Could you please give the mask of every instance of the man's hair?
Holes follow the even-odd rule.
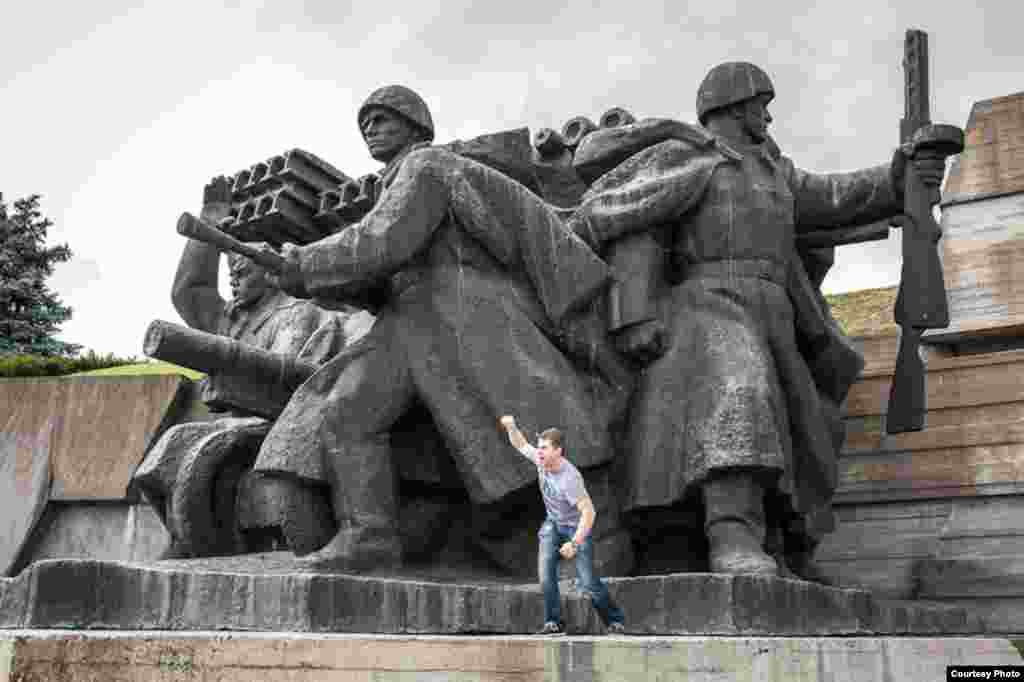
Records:
[[[562,432],[556,428],[549,428],[539,434],[539,438],[542,439],[547,440],[553,448],[562,449]]]

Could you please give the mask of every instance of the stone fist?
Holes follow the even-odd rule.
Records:
[[[281,290],[294,297],[306,299],[311,297],[305,287],[300,268],[299,253],[299,247],[290,243],[284,243],[280,255],[282,262],[281,272],[272,278]],[[269,246],[264,246],[263,250],[274,252]]]
[[[203,203],[201,218],[209,224],[218,224],[230,217],[231,207],[231,184],[230,179],[224,176],[214,177],[204,188]]]
[[[938,187],[942,182],[945,172],[946,165],[944,156],[932,152],[924,151],[920,151],[914,155],[912,162],[916,172],[926,187]]]
[[[663,324],[658,320],[648,320],[628,327],[618,332],[615,337],[616,348],[626,357],[641,365],[648,365],[664,353],[667,342],[667,332]]]
[[[891,169],[893,183],[898,193],[902,194],[905,180],[906,166],[908,162],[913,164],[916,173],[926,187],[937,188],[941,183],[945,174],[946,163],[944,155],[935,151],[927,149],[920,149],[916,151],[908,144],[895,152]]]

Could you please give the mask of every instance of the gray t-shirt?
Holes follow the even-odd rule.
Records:
[[[583,478],[580,472],[571,462],[563,458],[559,470],[555,472],[548,472],[538,463],[537,448],[528,444],[519,451],[537,465],[539,483],[548,516],[558,525],[576,527],[579,523],[581,515],[579,510],[576,506],[580,499],[587,495]]]

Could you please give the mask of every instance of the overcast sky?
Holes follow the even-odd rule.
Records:
[[[964,125],[972,102],[1024,90],[1024,14],[1019,3],[997,0],[975,3],[877,0],[802,2],[650,2],[631,0],[611,3],[519,1],[265,2],[33,2],[3,1],[0,71],[3,140],[0,189],[8,203],[32,193],[42,193],[42,211],[55,222],[50,242],[68,242],[76,257],[58,268],[50,284],[75,311],[61,338],[104,352],[139,356],[145,326],[154,318],[179,321],[169,301],[170,284],[183,243],[173,227],[181,210],[199,211],[203,184],[213,175],[235,171],[295,146],[311,151],[353,176],[376,170],[358,134],[353,116],[364,97],[380,84],[403,83],[422,93],[432,110],[440,142],[521,126],[558,128],[574,114],[595,118],[613,105],[628,108],[639,117],[662,116],[695,121],[694,92],[708,69],[721,61],[748,60],[763,66],[776,84],[773,133],[786,154],[811,171],[847,170],[888,161],[897,140],[903,100],[901,62],[904,30],[912,26],[930,32],[933,120]],[[826,285],[830,292],[889,285],[898,281],[898,240],[843,249]]]

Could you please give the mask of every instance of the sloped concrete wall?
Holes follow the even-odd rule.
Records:
[[[132,494],[129,490],[130,477],[150,446],[162,431],[182,417],[192,393],[192,382],[178,374],[130,377],[67,377],[0,380],[0,518],[0,575],[33,555],[35,549],[24,545],[30,538],[44,544],[46,556],[77,556],[95,540],[97,557],[111,558],[118,536],[130,545],[119,550],[118,558],[138,558],[139,551],[146,556],[153,542],[125,529],[130,527]],[[60,535],[46,539],[33,531],[40,520],[57,515]],[[78,503],[88,507],[97,503],[120,504],[122,508],[108,507],[102,520],[86,509],[76,512],[69,506]]]

